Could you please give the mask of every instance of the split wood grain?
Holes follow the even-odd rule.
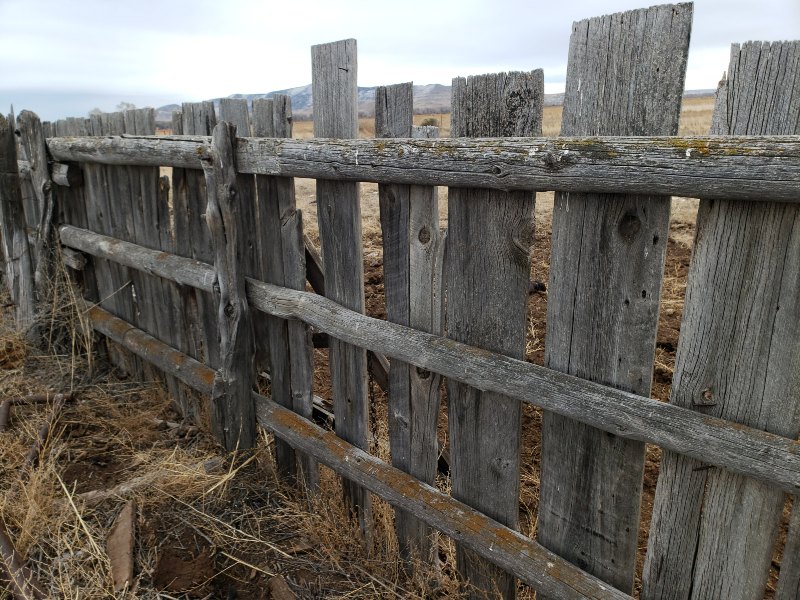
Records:
[[[533,236],[535,194],[525,191],[507,192],[483,189],[450,187],[448,193],[448,229],[443,274],[446,292],[446,334],[448,338],[520,359],[524,359],[527,306]],[[470,387],[455,379],[448,379],[448,416],[452,493],[454,497],[513,529],[518,529],[519,507],[521,420],[521,403],[507,396]],[[541,135],[543,114],[543,71],[537,70],[529,73],[515,72],[453,79],[451,135],[458,137]],[[488,594],[498,594],[504,598],[516,598],[516,582],[512,576],[497,569],[465,548],[457,547],[458,570],[475,588],[469,597],[478,598]]]
[[[295,289],[305,289],[306,261],[303,239],[302,213],[296,209],[294,179],[268,176],[256,176],[255,181],[258,201],[256,219],[259,231],[258,244],[260,280]],[[258,315],[266,323],[271,382],[271,397],[280,404],[310,419],[313,412],[313,347],[310,341],[310,329],[301,321],[289,321],[266,315]],[[260,137],[292,137],[291,98],[286,95],[277,95],[270,99],[256,99],[253,104],[253,134]],[[278,439],[276,446],[276,456],[279,470],[290,482],[300,476],[306,490],[315,491],[319,485],[319,471],[315,461],[306,456],[297,456],[291,447]]]
[[[358,183],[348,181],[334,181],[323,178],[317,181],[316,197],[321,248],[325,269],[325,297],[362,314],[365,308],[361,214]],[[356,138],[358,134],[357,89],[357,49],[355,39],[312,46],[312,91],[314,99],[314,137]],[[333,394],[336,434],[361,449],[368,449],[367,361],[364,349],[331,339],[329,358]],[[351,482],[343,481],[345,502],[357,518],[362,532],[369,541],[371,537],[371,503],[367,491]]]
[[[701,199],[674,375],[671,404],[796,439],[800,429],[800,207],[776,202],[722,202]],[[644,575],[643,598],[750,599],[763,597],[784,500],[782,492],[762,482],[707,467],[705,457],[687,458],[665,451],[656,493]],[[732,47],[729,78],[720,83],[712,126],[712,134],[800,134],[800,97],[800,42],[753,42]]]
[[[625,438],[647,442],[768,483],[792,494],[800,494],[800,442],[777,435],[613,388],[539,366],[354,312],[314,293],[288,289],[248,280],[248,298],[253,308],[286,319],[298,319],[345,342],[373,350],[381,350],[391,357],[463,382],[475,388],[507,395],[577,420]],[[142,268],[185,285],[211,291],[214,279],[214,270],[210,265],[181,257],[153,251],[70,226],[61,226],[62,242],[89,254],[115,260],[134,268]]]
[[[240,172],[336,180],[491,188],[489,189],[575,192],[649,194],[728,199],[758,199],[765,197],[784,202],[800,202],[800,140],[797,136],[673,137],[593,136],[525,139],[443,139],[439,140],[409,139],[334,139],[278,140],[252,138],[240,141],[237,160]],[[208,138],[158,138],[48,139],[48,148],[57,159],[114,164],[159,164],[200,169],[199,156]]]
[[[13,114],[6,117],[0,116],[0,238],[5,266],[5,278],[12,300],[16,307],[16,326],[24,331],[28,331],[35,323],[35,306],[34,271],[29,244],[25,228],[25,221],[20,182],[17,170],[17,150],[15,132],[15,120]]]
[[[644,197],[607,193],[594,197],[583,194],[558,193],[554,201],[545,352],[545,364],[549,368],[646,396],[650,396],[661,288],[669,229],[670,197],[648,194]],[[693,10],[691,3],[657,6],[575,22],[571,38],[561,132],[566,135],[675,135],[678,128]],[[537,538],[546,547],[628,594],[633,592],[645,454],[644,443],[622,439],[552,413],[543,414],[541,480]],[[614,182],[608,182],[607,192],[616,192]]]
[[[38,302],[43,302],[47,297],[52,280],[55,263],[55,242],[53,235],[54,201],[53,183],[50,177],[45,137],[41,122],[37,115],[29,111],[23,111],[18,117],[18,128],[20,132],[20,141],[26,151],[31,171],[31,180],[37,203],[36,241],[32,250],[35,264],[34,281],[35,294]]]
[[[206,218],[215,254],[216,277],[213,286],[217,307],[221,365],[215,376],[211,396],[212,426],[219,441],[228,451],[245,450],[254,446],[256,439],[254,406],[250,395],[255,379],[253,328],[245,288],[245,265],[242,257],[247,250],[246,224],[239,191],[235,161],[236,127],[222,120],[213,130],[211,153],[204,169],[208,199]]]
[[[380,214],[384,254],[383,259],[387,317],[392,322],[437,334],[441,334],[441,266],[442,246],[439,232],[436,188],[395,184],[379,185]],[[388,372],[389,412],[389,431],[392,465],[431,485],[435,482],[438,453],[437,428],[440,399],[440,376],[393,359]],[[377,138],[420,136],[413,126],[413,87],[411,82],[377,89],[375,125]],[[402,556],[407,562],[416,557],[428,564],[437,561],[434,532],[422,521],[403,511],[396,511],[395,526]],[[437,137],[426,130],[423,137]]]

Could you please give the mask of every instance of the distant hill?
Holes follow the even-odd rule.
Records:
[[[451,86],[439,84],[413,85],[414,103],[414,112],[418,114],[450,113]],[[272,97],[277,94],[285,94],[291,96],[293,116],[298,119],[311,119],[313,111],[312,85],[307,85],[265,93],[247,94],[232,94],[229,98],[247,99],[249,105],[255,99]],[[360,116],[369,117],[374,116],[374,106],[376,87],[358,87],[358,108]],[[156,120],[160,127],[170,127],[173,111],[180,109],[179,104],[170,104],[156,109]],[[558,106],[563,103],[564,93],[545,94],[544,106]],[[687,90],[684,95],[688,97],[709,96],[714,94],[715,90]],[[218,108],[220,98],[215,98],[214,103]]]

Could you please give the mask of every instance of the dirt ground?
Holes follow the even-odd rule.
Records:
[[[31,349],[14,330],[7,299],[0,337],[0,400],[44,392],[73,391],[76,398],[59,413],[35,468],[25,463],[25,456],[53,403],[13,406],[9,429],[0,434],[0,519],[20,553],[51,597],[79,598],[397,598],[452,598],[465,591],[455,572],[453,543],[439,536],[440,570],[421,567],[410,579],[398,569],[391,508],[376,500],[374,511],[376,542],[367,549],[344,515],[338,478],[323,468],[321,494],[314,499],[281,485],[275,476],[271,437],[263,432],[255,451],[223,457],[202,425],[181,422],[159,380],[138,382],[108,367],[103,357],[87,354],[87,327],[72,305],[62,276],[54,287],[49,313],[42,318],[53,331],[48,349]],[[698,201],[676,197],[673,202],[655,360],[652,396],[665,402],[669,398]],[[527,360],[543,364],[553,194],[538,194],[531,280],[542,283],[529,296]],[[368,315],[385,319],[382,252],[376,185],[361,184],[364,243],[365,296]],[[539,483],[540,411],[525,404],[520,509],[523,533],[535,535]],[[109,534],[118,520],[133,534],[133,577],[127,586],[115,592],[113,574],[122,562],[108,547]],[[639,544],[638,589],[660,456],[658,448],[648,446]],[[373,380],[370,387],[372,453],[389,459],[385,395]],[[297,195],[308,235],[318,244],[313,180],[297,180]],[[710,108],[708,99],[685,104],[682,134],[707,132]],[[328,401],[331,397],[326,349],[315,352],[315,394]],[[440,187],[440,225],[446,227],[447,191]],[[545,134],[552,135],[560,114],[552,109],[545,121]],[[121,515],[131,501],[134,519],[128,524]],[[770,585],[774,589],[780,554],[778,547]],[[534,598],[532,590],[520,585],[520,599]],[[442,415],[440,430],[446,448],[446,414]],[[437,484],[446,491],[449,481],[443,474]],[[434,115],[446,128],[448,115]],[[296,135],[306,135],[297,123]],[[371,134],[366,123],[361,135]]]

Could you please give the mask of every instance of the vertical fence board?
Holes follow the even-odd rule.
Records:
[[[442,276],[444,245],[444,237],[440,232],[439,223],[438,195],[436,186],[410,185],[409,227],[409,326],[419,330],[442,335]],[[436,476],[439,450],[437,433],[441,396],[440,387],[442,376],[430,371],[414,368],[409,370],[411,419],[410,424],[410,474],[433,486]],[[418,528],[416,534],[420,546],[419,553],[421,559],[437,560],[435,537],[435,532],[417,519]],[[438,127],[414,126],[411,133],[414,138],[438,138]]]
[[[238,192],[239,177],[236,172],[235,158],[236,126],[221,121],[213,130],[211,155],[204,160],[203,168],[206,179],[208,202],[206,217],[215,255],[215,293],[219,323],[221,364],[215,375],[211,393],[212,426],[219,441],[228,451],[250,449],[256,442],[255,408],[252,397],[252,389],[255,377],[254,360],[254,344],[250,312],[245,291],[245,256],[248,242],[245,232],[250,224],[244,221],[246,213],[242,206],[253,199],[242,197]]]
[[[379,200],[384,253],[383,257],[387,315],[390,321],[434,333],[440,333],[440,310],[441,248],[438,226],[438,207],[435,188],[427,186],[379,185]],[[389,429],[392,464],[429,484],[434,484],[438,454],[437,437],[437,420],[440,401],[438,375],[414,368],[398,360],[392,360],[389,371]],[[376,94],[375,123],[376,137],[436,137],[426,130],[420,133],[413,126],[413,87],[411,83],[377,88]],[[427,563],[436,559],[433,541],[435,532],[423,522],[403,510],[396,510],[395,524],[401,555],[406,561],[415,556]]]
[[[328,298],[352,310],[363,313],[365,309],[362,234],[358,183],[318,179],[316,194],[321,247],[325,269],[325,293]],[[356,41],[351,39],[312,47],[312,92],[314,99],[314,133],[315,137],[354,138],[358,135],[357,100],[357,64]],[[329,358],[333,393],[336,434],[363,450],[368,450],[367,364],[365,350],[330,339]],[[345,501],[356,513],[362,531],[369,539],[371,515],[370,498],[366,490],[344,480]]]
[[[35,231],[35,242],[33,250],[33,261],[35,265],[34,283],[37,300],[41,302],[47,297],[53,277],[54,257],[53,236],[54,196],[53,185],[50,176],[44,132],[41,121],[36,114],[29,111],[23,111],[18,118],[18,127],[20,131],[20,144],[24,149],[30,166],[32,190],[35,196],[36,212],[36,220],[29,224]]]
[[[258,203],[257,219],[259,231],[259,265],[262,281],[296,289],[305,289],[305,257],[303,245],[302,214],[296,210],[294,180],[290,178],[256,176]],[[276,402],[305,416],[311,416],[313,395],[312,347],[309,340],[310,331],[307,325],[299,321],[288,321],[265,315],[258,315],[267,324],[272,396]],[[289,96],[279,94],[272,99],[255,100],[253,106],[253,135],[260,137],[291,137],[291,101]],[[306,489],[316,491],[319,484],[318,468],[315,460],[303,455],[297,455],[289,445],[276,440],[276,451],[278,466],[283,476],[292,481],[300,471]]]
[[[671,403],[794,438],[800,433],[800,226],[800,208],[794,205],[764,202],[701,200],[678,350]],[[665,451],[655,499],[643,589],[643,598],[712,598],[753,599],[763,597],[784,495],[766,484],[721,470],[710,469],[698,461]],[[733,46],[728,81],[720,83],[712,133],[725,135],[800,134],[800,100],[795,92],[800,86],[800,42],[765,44],[759,42]]]
[[[506,192],[482,189],[449,188],[448,233],[444,270],[446,285],[446,326],[449,338],[522,359],[525,351],[525,332],[535,196],[532,192]],[[453,380],[448,380],[452,491],[454,497],[512,528],[518,528],[521,407],[519,402],[496,393],[483,392]],[[533,136],[541,134],[543,110],[543,72],[539,70],[529,73],[513,73],[454,79],[452,90],[452,137]],[[459,571],[478,589],[470,597],[483,597],[484,593],[499,593],[505,598],[516,597],[515,579],[466,549],[458,547]]]
[[[12,113],[6,118],[0,115],[0,222],[6,281],[12,300],[16,306],[16,326],[27,331],[35,323],[35,304],[32,259],[25,224],[25,219],[17,160],[17,145],[15,133],[15,121]]]
[[[173,169],[173,191],[176,249],[179,254],[213,264],[214,257],[205,216],[207,197],[203,172],[186,169]],[[212,367],[219,366],[219,345],[214,297],[198,290],[182,289],[190,331],[189,345],[194,351],[193,357]],[[213,102],[183,103],[179,119],[173,118],[173,130],[183,135],[210,135],[216,123]]]
[[[554,208],[545,361],[550,368],[647,396],[651,388],[659,303],[669,224],[670,197],[557,193]],[[573,25],[561,135],[677,135],[692,15],[691,4],[659,6],[581,21]],[[546,547],[621,590],[631,594],[633,587],[645,449],[643,443],[625,440],[558,415],[546,412],[543,419],[541,492],[537,538]]]
[[[60,223],[68,223],[88,230],[87,202],[86,195],[88,191],[85,183],[79,187],[55,186],[56,220]],[[85,298],[91,302],[97,302],[99,298],[95,259],[89,257],[83,270],[73,273],[75,280],[80,287]],[[45,137],[66,135],[66,121],[59,121],[55,123],[45,123]],[[85,174],[87,165],[81,165],[81,171]],[[82,134],[88,134],[88,130]]]

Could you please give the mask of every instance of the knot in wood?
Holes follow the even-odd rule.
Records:
[[[628,213],[623,216],[618,225],[618,232],[623,241],[627,244],[631,244],[638,236],[642,227],[641,221],[637,215],[633,213]]]
[[[425,380],[429,378],[431,374],[431,372],[427,370],[420,367],[416,367],[416,371],[419,378]]]
[[[565,167],[567,164],[566,158],[569,152],[568,150],[561,151],[555,150],[548,150],[544,155],[542,160],[546,168],[551,171],[557,171]]]
[[[229,303],[225,305],[224,311],[225,315],[229,318],[233,316],[235,313],[235,308],[233,304]]]
[[[427,226],[423,226],[420,230],[418,234],[418,239],[422,244],[426,244],[430,242],[431,238],[431,234],[429,229]]]

